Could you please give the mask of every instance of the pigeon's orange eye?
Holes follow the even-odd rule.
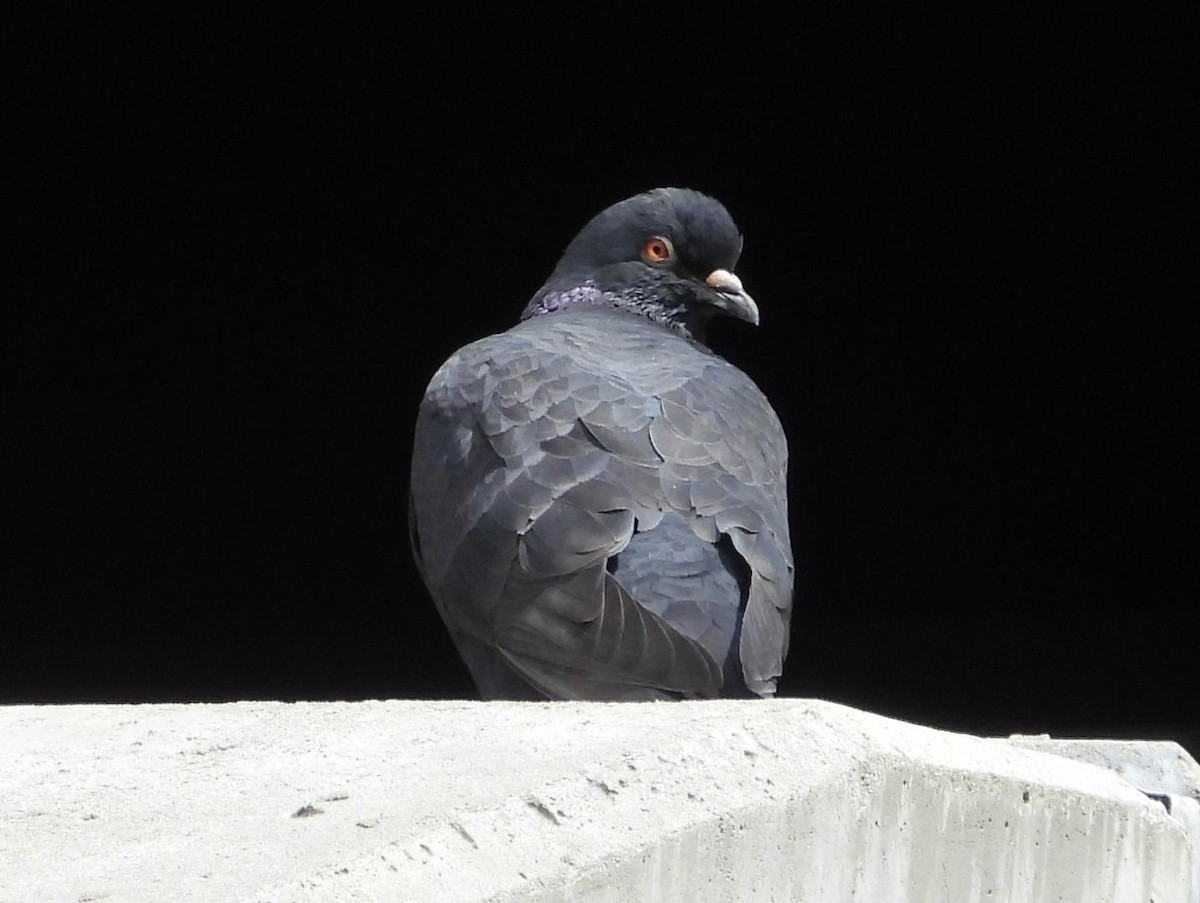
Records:
[[[641,252],[642,257],[647,263],[656,264],[663,264],[671,262],[674,257],[674,250],[669,240],[659,236],[652,236],[644,242]]]

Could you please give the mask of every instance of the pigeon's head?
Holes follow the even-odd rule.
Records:
[[[716,314],[726,314],[758,325],[759,309],[733,273],[743,242],[729,213],[718,201],[697,191],[662,187],[617,203],[594,217],[570,243],[552,274],[527,307],[523,319],[583,303],[629,309],[702,341],[706,322]]]

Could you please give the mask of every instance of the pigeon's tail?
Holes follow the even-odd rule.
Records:
[[[547,698],[590,700],[643,700],[715,697],[721,692],[722,670],[703,646],[680,633],[661,618],[642,607],[600,563],[562,580],[529,582],[516,593],[513,580],[509,585],[510,599],[524,595],[524,604],[508,604],[492,646],[473,639],[458,644],[483,695],[490,698]]]
[[[452,635],[459,652],[470,671],[481,696],[488,700],[540,701],[548,699],[548,695],[523,678],[499,650],[461,631],[453,631]]]

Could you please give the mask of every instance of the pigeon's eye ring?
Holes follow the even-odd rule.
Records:
[[[666,265],[672,263],[675,258],[674,248],[669,239],[661,236],[651,236],[642,244],[641,255],[643,260],[652,265]]]

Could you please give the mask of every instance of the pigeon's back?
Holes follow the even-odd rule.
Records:
[[[485,698],[649,699],[773,693],[787,647],[793,581],[786,508],[786,444],[778,418],[752,380],[687,334],[619,304],[578,303],[529,317],[509,331],[468,345],[450,358],[433,377],[419,411],[413,455],[411,516],[414,551],[424,580]]]

